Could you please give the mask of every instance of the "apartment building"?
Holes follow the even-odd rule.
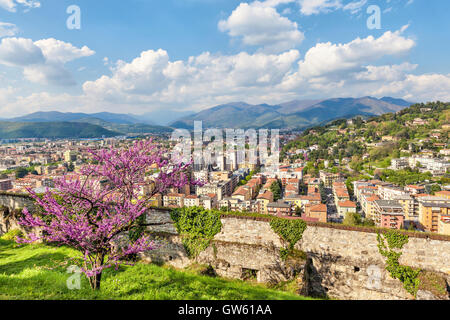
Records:
[[[424,229],[429,232],[439,232],[439,223],[442,217],[445,217],[449,215],[450,201],[447,199],[440,198],[432,200],[432,199],[437,197],[424,197],[419,200],[419,222]]]
[[[226,197],[231,195],[233,189],[232,188],[232,182],[230,178],[229,180],[222,182],[220,182],[210,183],[203,186],[197,186],[196,189],[196,195],[199,196],[204,196],[210,194],[216,194],[219,201]]]
[[[334,182],[342,182],[343,180],[343,175],[340,173],[331,173],[324,171],[320,171],[320,180],[324,183],[325,187],[330,188],[332,188]]]
[[[0,191],[5,191],[9,190],[13,188],[12,181],[9,179],[2,179],[4,180],[0,180]]]
[[[164,207],[175,208],[179,208],[183,207],[185,195],[184,194],[170,193],[166,195],[164,195],[163,199]]]
[[[365,213],[365,217],[373,221],[376,221],[377,215],[377,213],[375,205],[375,201],[381,200],[379,196],[374,194],[370,194],[362,197],[363,201],[361,203],[363,212]]]
[[[445,198],[450,200],[450,191],[444,190],[445,191],[440,191],[435,193],[435,196],[438,197]]]
[[[184,207],[199,207],[200,205],[200,198],[196,195],[189,195],[184,197],[183,202]]]
[[[438,226],[438,233],[441,234],[446,235],[450,235],[450,215],[441,215],[440,218]]]
[[[404,213],[406,222],[407,221],[418,221],[418,211],[416,211],[416,198],[413,196],[403,195],[405,196],[400,196],[394,197],[394,200],[397,200],[403,208]]]
[[[392,186],[378,186],[378,195],[384,200],[394,200],[399,197],[409,196],[411,194],[410,193],[401,188]]]
[[[273,193],[269,191],[265,191],[265,192],[258,195],[256,200],[259,204],[259,213],[264,214],[268,214],[268,204],[273,202]]]
[[[405,158],[392,159],[391,161],[391,165],[389,168],[393,170],[402,170],[408,167],[409,166],[409,162],[408,158],[405,157]]]
[[[430,157],[419,157],[415,156],[409,158],[409,165],[411,168],[420,167],[422,172],[423,171],[429,171],[434,175],[441,175],[445,174],[450,167],[450,162],[436,158]]]
[[[200,198],[200,206],[208,210],[215,209],[219,208],[218,207],[217,195],[213,194],[208,194],[210,195],[202,196]]]
[[[252,199],[252,189],[246,186],[241,186],[233,193],[232,198],[241,200],[242,201],[248,201]]]
[[[398,201],[394,200],[378,200],[374,202],[375,210],[375,218],[374,223],[375,221],[376,226],[384,228],[401,229],[404,223],[404,213],[402,205]]]
[[[349,213],[356,213],[356,203],[352,201],[346,200],[347,201],[342,201],[337,203],[336,206],[338,214],[341,218],[345,218],[346,214]]]
[[[280,201],[269,203],[267,206],[268,214],[276,216],[291,216],[292,214],[292,208],[290,203],[285,202],[281,200],[278,200]]]
[[[421,194],[425,193],[425,188],[424,186],[412,185],[408,185],[405,187],[405,191],[410,193],[411,194],[415,195],[417,194]]]
[[[324,204],[318,204],[316,205],[308,205],[305,212],[304,217],[312,219],[317,219],[318,222],[326,223],[327,221],[327,206]]]

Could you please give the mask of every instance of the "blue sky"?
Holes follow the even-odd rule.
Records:
[[[413,101],[450,100],[450,65],[448,61],[450,20],[447,16],[450,9],[450,0],[270,0],[250,1],[220,0],[130,0],[126,1],[0,0],[0,119],[32,112],[49,110],[95,112],[99,111],[122,112],[141,114],[157,110],[183,111],[204,109],[217,104],[238,101],[253,103],[278,103],[292,100],[371,95],[400,97]],[[74,4],[81,9],[81,30],[69,30],[66,25],[68,7]],[[381,29],[369,29],[367,7],[377,5],[381,12]]]

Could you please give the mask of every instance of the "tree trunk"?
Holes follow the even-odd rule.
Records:
[[[88,278],[89,280],[90,285],[93,290],[100,290],[100,286],[101,282],[102,272],[99,273],[94,275]],[[103,266],[104,261],[104,257],[103,255],[99,257],[95,264],[96,269],[97,268],[101,268],[99,267]]]
[[[93,290],[99,290],[100,288],[102,272],[91,277],[89,277],[89,281],[90,285]]]

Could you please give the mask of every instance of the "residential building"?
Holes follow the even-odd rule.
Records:
[[[404,221],[404,213],[402,205],[398,201],[394,200],[378,200],[374,202],[374,204],[376,213],[374,223],[375,221],[376,226],[384,228],[401,229],[403,225]]]
[[[341,218],[345,218],[346,214],[349,213],[356,213],[356,203],[352,201],[346,200],[347,201],[342,201],[337,203],[336,206],[338,214]]]
[[[450,215],[441,215],[440,218],[438,228],[438,233],[441,234],[446,235],[450,235]]]
[[[419,200],[419,222],[424,229],[429,232],[438,232],[439,228],[439,221],[441,218],[441,216],[449,216],[450,201],[433,201],[435,202],[427,201],[422,201],[423,198]]]
[[[276,216],[291,216],[292,214],[292,209],[291,204],[288,203],[280,200],[279,201],[270,203],[267,206],[268,214]]]
[[[265,192],[258,195],[256,201],[259,202],[259,213],[264,214],[268,214],[268,204],[273,202],[274,201],[273,197],[273,193],[269,191],[265,191]]]
[[[196,195],[187,195],[189,196],[185,196],[183,200],[184,206],[185,207],[199,207],[200,205],[200,198]]]
[[[334,182],[339,182],[343,181],[343,175],[340,173],[331,173],[324,171],[320,171],[320,180],[324,183],[325,187],[330,188],[332,187]]]
[[[327,221],[327,206],[324,204],[316,204],[318,205],[307,206],[306,209],[304,216],[307,218],[317,219],[319,222],[326,223]]]
[[[6,191],[13,188],[13,187],[12,183],[10,179],[2,179],[4,180],[0,180],[0,191]]]
[[[170,193],[166,195],[164,195],[163,199],[164,203],[164,207],[175,208],[179,208],[183,207],[184,203],[184,199],[185,195],[184,194]]]

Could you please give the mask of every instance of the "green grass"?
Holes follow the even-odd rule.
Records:
[[[18,245],[10,241],[0,240],[0,300],[12,300],[16,299],[29,300],[41,299],[52,300],[68,299],[73,300],[89,300],[94,299],[107,300],[111,299],[118,300],[186,300],[281,300],[308,299],[291,293],[269,289],[263,285],[252,284],[236,280],[228,280],[200,275],[194,271],[182,271],[150,264],[143,264],[139,263],[134,266],[122,266],[118,270],[110,269],[104,272],[101,290],[96,292],[92,291],[85,276],[81,276],[81,290],[69,290],[65,282],[72,275],[66,272],[68,266],[73,264],[70,259],[78,256],[77,252],[65,247],[51,247],[43,245]]]

